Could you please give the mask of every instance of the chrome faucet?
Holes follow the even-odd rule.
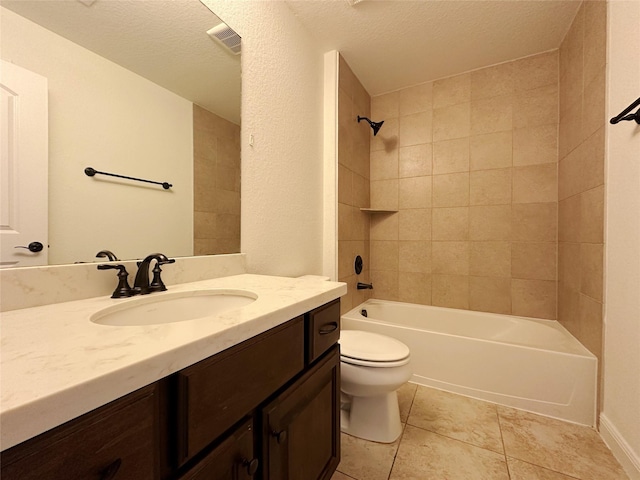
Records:
[[[176,259],[170,259],[160,252],[148,255],[143,261],[138,262],[138,270],[134,282],[133,291],[134,289],[135,294],[148,294],[153,292],[164,291],[167,289],[160,277],[161,270],[160,265],[174,263]],[[156,263],[152,271],[153,273],[153,278],[150,283],[149,272],[150,263],[156,259]]]

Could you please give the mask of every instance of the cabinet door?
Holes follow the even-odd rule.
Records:
[[[263,480],[326,480],[330,479],[340,460],[339,387],[339,346],[335,346],[297,381],[262,410],[263,428]]]
[[[259,466],[258,460],[254,455],[254,437],[253,420],[249,419],[230,434],[219,444],[202,460],[185,475],[180,480],[249,480],[254,478]]]
[[[85,480],[151,480],[157,478],[157,384],[153,384],[30,440],[2,453],[1,479],[6,480]]]

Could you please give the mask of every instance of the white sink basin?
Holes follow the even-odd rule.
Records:
[[[124,300],[120,304],[105,308],[97,312],[90,317],[91,321],[97,324],[115,326],[132,326],[151,325],[180,322],[213,316],[232,309],[240,308],[254,302],[259,297],[255,293],[245,290],[218,289],[151,294]]]

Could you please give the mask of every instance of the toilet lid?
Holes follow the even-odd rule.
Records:
[[[410,353],[409,348],[403,343],[393,338],[386,336],[364,331],[354,330],[342,330],[339,341],[341,349],[341,356],[359,360],[377,362],[395,362],[409,358]]]

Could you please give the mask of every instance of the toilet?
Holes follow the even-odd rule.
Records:
[[[410,363],[410,350],[405,344],[391,337],[358,330],[342,330],[339,342],[341,351],[341,430],[345,433],[367,440],[384,443],[394,442],[402,433],[397,395],[397,389],[409,380],[412,374]]]

